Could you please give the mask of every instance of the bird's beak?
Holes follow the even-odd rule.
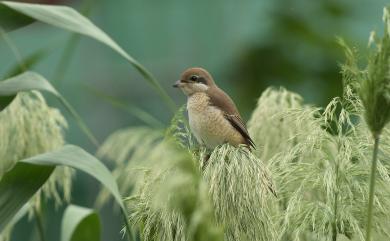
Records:
[[[178,88],[180,86],[181,82],[181,80],[177,80],[173,86],[174,88]]]

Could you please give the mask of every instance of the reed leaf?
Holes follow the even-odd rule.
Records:
[[[19,92],[35,90],[43,91],[48,92],[52,94],[59,99],[59,100],[75,119],[80,128],[89,139],[92,143],[98,146],[98,142],[92,133],[79,115],[69,103],[44,77],[37,73],[33,72],[25,72],[21,74],[0,82],[0,96],[4,97],[11,97],[15,96]],[[14,98],[8,99],[6,98],[5,101],[0,103],[0,111],[9,105]]]
[[[61,241],[83,241],[87,240],[94,241],[101,241],[101,227],[99,215],[95,211],[91,209],[73,205],[69,205],[66,209],[63,216],[62,220],[61,231]]]
[[[166,103],[172,111],[176,111],[176,106],[173,101],[159,83],[148,70],[124,50],[104,32],[93,24],[89,19],[80,14],[75,10],[69,7],[38,4],[18,3],[19,2],[0,1],[0,4],[20,13],[20,15],[24,15],[45,23],[76,33],[90,37],[104,44],[112,49],[128,61],[152,86]]]

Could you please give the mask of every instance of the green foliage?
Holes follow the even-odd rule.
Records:
[[[248,122],[248,129],[256,145],[256,153],[260,158],[262,160],[266,162],[281,150],[292,148],[299,140],[296,140],[298,132],[302,132],[311,129],[312,125],[316,126],[318,123],[313,123],[308,120],[304,126],[300,120],[299,121],[293,113],[294,110],[311,111],[315,111],[315,109],[303,104],[303,98],[297,94],[286,90],[282,88],[278,89],[272,88],[267,88],[262,94],[258,100],[256,109],[254,110],[250,119]],[[307,116],[302,116],[303,118]]]
[[[131,127],[114,132],[98,150],[97,155],[113,162],[113,175],[94,157],[76,146],[64,146],[63,130],[67,123],[58,111],[47,106],[41,94],[32,90],[43,90],[54,94],[76,118],[86,134],[94,141],[94,137],[72,108],[50,83],[38,74],[29,71],[0,83],[0,96],[6,97],[0,117],[0,231],[8,232],[29,207],[39,209],[42,197],[53,198],[57,204],[69,200],[72,171],[64,166],[84,171],[98,180],[107,188],[101,192],[96,202],[100,207],[112,195],[123,213],[129,240],[133,238],[130,222],[143,241],[189,241],[218,240],[233,241],[350,240],[370,240],[371,229],[376,240],[390,240],[390,177],[390,128],[385,125],[390,119],[390,22],[389,9],[384,10],[385,31],[381,40],[371,35],[377,49],[372,49],[365,68],[360,69],[356,51],[340,41],[346,52],[347,62],[341,67],[344,86],[342,97],[333,99],[324,110],[303,103],[302,97],[284,89],[268,88],[260,98],[247,126],[258,148],[252,152],[245,147],[219,146],[210,153],[198,146],[191,134],[184,116],[184,107],[179,110],[166,130],[157,129],[162,125],[152,117],[136,108],[130,108],[130,112],[155,127]],[[32,18],[17,21],[5,30],[17,28],[35,19],[72,32],[86,35],[99,41],[116,51],[141,73],[174,110],[172,101],[151,74],[106,34],[85,17],[69,7],[27,4],[1,1],[0,12],[13,10],[0,18],[26,15]],[[92,210],[70,206],[64,214],[61,240],[100,240],[100,226],[98,215]],[[124,105],[109,96],[108,100],[120,106]],[[0,239],[8,238],[6,233],[2,233]],[[124,195],[128,196],[125,204],[122,199]],[[24,206],[31,199],[32,206]],[[382,145],[378,146],[380,133]],[[369,162],[373,151],[373,163]],[[374,184],[378,191],[374,193]]]
[[[352,113],[343,108],[343,103],[336,98],[329,105],[322,115],[317,114],[316,120],[319,124],[317,129],[306,132],[298,133],[308,138],[300,142],[293,148],[280,153],[274,157],[272,161],[273,173],[279,174],[276,178],[281,186],[281,193],[285,200],[285,211],[282,217],[286,234],[294,240],[316,239],[315,240],[329,239],[334,235],[342,234],[355,240],[362,240],[365,227],[366,209],[362,208],[367,204],[368,183],[370,164],[368,154],[372,147],[372,143],[367,141],[367,132],[361,131],[368,128],[363,124],[359,124],[356,128],[352,123]],[[387,224],[390,218],[386,212],[390,207],[388,169],[381,164],[381,174],[377,181],[377,185],[380,186],[381,192],[376,195],[376,204],[380,207],[375,214],[375,225],[374,229],[377,234],[385,234],[388,238]],[[329,120],[336,121],[337,135],[332,135],[320,126],[326,126]],[[339,111],[337,107],[342,107]]]
[[[78,147],[67,145],[55,151],[42,154],[21,160],[18,163],[15,167],[6,173],[0,183],[0,231],[4,228],[7,223],[18,210],[37,192],[50,176],[56,166],[65,166],[80,170],[88,174],[96,179],[108,189],[120,207],[124,215],[127,213],[125,208],[116,183],[108,169],[94,157]],[[126,221],[127,233],[131,237],[131,230],[129,225]]]
[[[370,41],[375,44],[376,48],[375,49],[371,49],[365,69],[360,70],[357,64],[358,60],[354,51],[347,47],[345,43],[341,42],[344,47],[346,53],[347,61],[343,68],[343,72],[346,78],[346,84],[351,84],[357,91],[360,97],[365,110],[364,116],[369,127],[374,136],[378,136],[390,119],[390,46],[390,21],[389,8],[384,8],[384,14],[383,19],[385,23],[384,34],[381,39],[377,39],[375,32],[371,33]]]
[[[6,31],[11,31],[25,26],[32,23],[34,20],[31,18],[27,16],[19,14],[17,11],[15,11],[4,5],[0,4],[0,28],[4,29]]]
[[[374,42],[376,46],[376,50],[371,50],[368,59],[366,68],[360,71],[357,65],[357,61],[350,49],[342,42],[346,50],[347,62],[343,70],[344,75],[353,87],[355,87],[364,108],[364,114],[365,120],[371,132],[374,142],[370,177],[368,207],[367,212],[366,235],[366,241],[370,241],[372,226],[376,224],[373,220],[374,212],[374,204],[375,194],[374,194],[377,178],[376,179],[377,166],[380,168],[381,163],[377,159],[378,157],[380,137],[383,130],[390,119],[390,17],[389,8],[384,8],[383,20],[385,24],[384,35],[381,39],[377,39],[374,32],[371,33],[370,42]]]
[[[211,154],[204,169],[203,176],[208,188],[210,197],[213,201],[214,213],[219,224],[224,227],[225,235],[225,240],[229,241],[240,240],[276,240],[276,228],[273,221],[273,212],[274,205],[270,205],[276,200],[271,192],[275,192],[275,188],[272,182],[270,175],[263,162],[244,147],[236,148],[228,145],[224,145],[215,149]]]
[[[0,1],[0,5],[3,9],[5,6],[7,10],[11,10],[14,15],[16,10],[19,14],[18,16],[27,16],[31,18],[69,31],[90,37],[104,44],[112,49],[129,62],[154,88],[171,109],[173,112],[176,108],[175,104],[158,82],[147,69],[132,57],[104,32],[93,24],[89,19],[80,14],[75,10],[69,7],[38,4],[18,3],[19,2]]]
[[[141,235],[144,240],[221,240],[220,232],[215,224],[204,183],[201,179],[199,169],[191,155],[168,136],[164,137],[163,132],[149,128],[131,128],[123,130],[119,130],[109,137],[98,153],[103,156],[117,163],[117,167],[113,172],[118,177],[118,182],[123,184],[121,190],[128,194],[131,189],[135,195],[127,199],[130,212],[130,221],[137,227],[141,228]]]
[[[46,103],[42,95],[37,92],[31,92],[29,93],[22,93],[18,94],[14,101],[4,111],[0,112],[0,139],[2,144],[0,146],[0,180],[4,173],[11,169],[19,160],[60,148],[64,143],[64,130],[67,126],[66,121],[57,109],[50,108]],[[41,195],[54,199],[58,205],[63,200],[70,201],[72,171],[67,168],[58,168],[42,189],[42,193],[36,196],[35,205],[39,206]],[[63,195],[58,194],[62,191]]]
[[[130,221],[141,229],[141,237],[145,240],[192,240],[196,241],[207,240],[222,240],[222,235],[214,220],[210,202],[207,193],[207,188],[201,177],[199,169],[194,160],[188,152],[168,141],[160,143],[154,147],[152,151],[145,157],[144,162],[138,164],[141,176],[135,184],[134,195],[129,198],[128,202],[130,213]]]
[[[61,234],[61,241],[82,241],[86,240],[95,241],[99,241],[101,234],[100,228],[101,230],[100,220],[99,216],[94,210],[73,205],[69,205],[64,213],[62,221]]]
[[[15,224],[19,222],[29,211],[31,208],[29,204],[30,203],[26,203],[14,216],[6,225],[4,229],[0,233],[0,241],[5,241],[10,240],[10,235]]]
[[[110,135],[100,148],[97,154],[98,156],[115,162],[115,168],[112,172],[118,183],[120,183],[120,192],[125,195],[131,193],[137,176],[133,175],[129,175],[134,165],[140,160],[144,160],[145,155],[153,149],[155,144],[163,139],[163,132],[146,127],[132,127],[125,129],[119,130]],[[101,206],[108,201],[109,195],[108,191],[102,190],[97,199],[97,205]],[[142,148],[139,148],[140,143],[142,143]]]
[[[45,183],[53,172],[55,167],[49,166],[38,166],[25,163],[17,163],[13,168],[2,177],[0,184],[0,232],[7,228],[9,231],[10,226],[6,227],[12,219],[15,214],[22,208],[24,204],[28,202]],[[32,205],[30,209],[33,209]]]
[[[0,111],[11,103],[17,93],[24,91],[28,91],[35,90],[44,91],[52,94],[58,98],[59,100],[75,119],[77,123],[81,129],[94,145],[99,145],[96,139],[92,133],[78,114],[74,109],[62,95],[41,75],[34,72],[27,71],[11,78],[4,80],[0,82],[0,97],[7,97],[4,99],[0,99]]]
[[[237,149],[228,145],[213,150],[207,162],[205,150],[193,150],[194,143],[184,121],[183,111],[179,111],[174,118],[163,139],[160,131],[142,128],[132,128],[118,131],[111,135],[103,145],[99,153],[120,164],[113,172],[122,177],[119,181],[128,189],[133,189],[134,195],[128,198],[130,214],[130,221],[140,228],[143,240],[215,240],[218,235],[217,227],[224,229],[225,240],[273,240],[276,235],[272,220],[272,215],[270,201],[270,189],[274,189],[269,174],[264,165],[259,159],[244,148]]]

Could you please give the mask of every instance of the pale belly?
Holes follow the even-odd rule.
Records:
[[[244,141],[240,133],[231,125],[229,121],[225,119],[221,111],[213,106],[209,106],[207,102],[207,98],[204,96],[199,95],[199,96],[190,97],[188,101],[187,105],[189,120],[189,124],[192,132],[196,138],[199,143],[204,145],[209,148],[214,148],[219,145],[226,143],[229,143],[235,146],[240,145]]]

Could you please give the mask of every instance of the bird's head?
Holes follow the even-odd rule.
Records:
[[[189,68],[183,72],[180,78],[173,86],[174,87],[179,88],[188,96],[189,96],[195,93],[201,92],[205,92],[210,88],[214,86],[215,86],[215,84],[211,75],[205,70],[201,68]]]

